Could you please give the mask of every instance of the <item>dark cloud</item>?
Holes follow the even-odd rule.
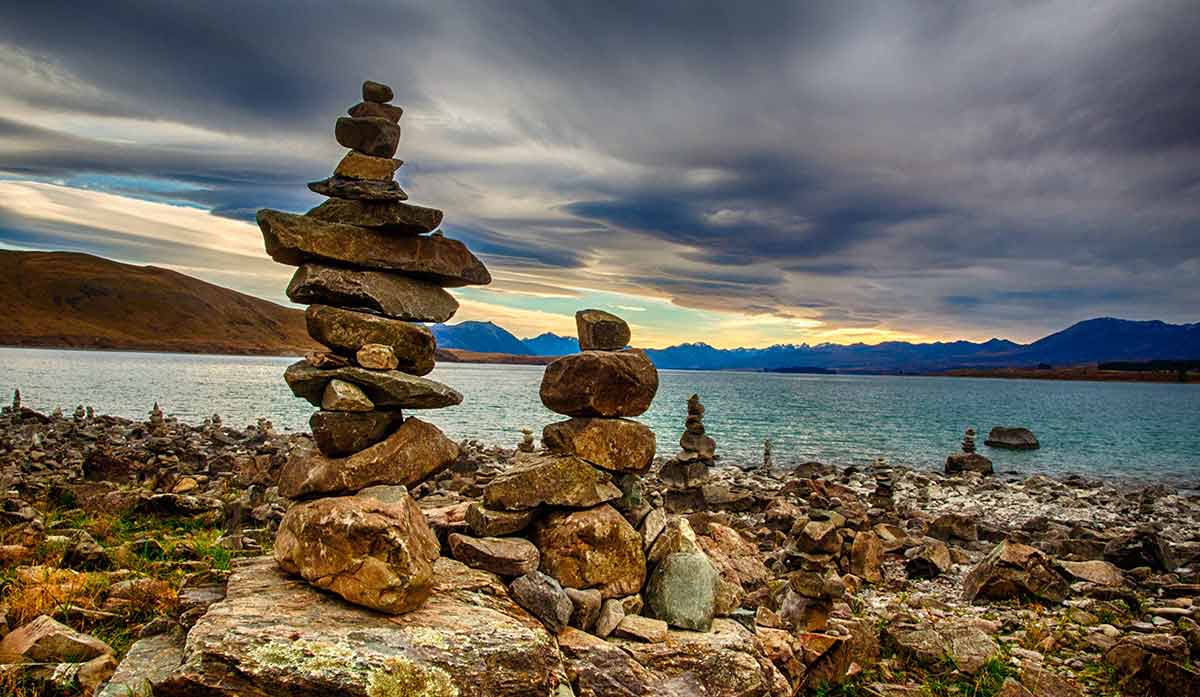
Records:
[[[1191,0],[1072,2],[927,3],[830,0],[804,3],[576,2],[231,3],[8,3],[0,11],[0,167],[8,174],[66,180],[89,173],[180,182],[179,189],[154,194],[204,206],[223,216],[246,220],[261,206],[303,211],[317,201],[303,183],[326,176],[341,151],[331,139],[332,119],[357,99],[357,80],[368,77],[392,83],[405,110],[401,179],[413,197],[446,207],[448,232],[466,240],[500,271],[561,270],[580,283],[595,263],[626,271],[604,277],[611,288],[666,294],[685,306],[821,319],[841,326],[1031,336],[1095,313],[1195,321],[1194,298],[1200,284],[1200,91],[1200,14]],[[145,195],[136,182],[109,190]]]

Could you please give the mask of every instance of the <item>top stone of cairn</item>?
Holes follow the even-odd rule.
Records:
[[[626,347],[629,343],[631,336],[631,332],[627,323],[619,317],[605,311],[594,309],[586,309],[577,312],[575,316],[580,347],[581,351],[592,350],[617,351]]]
[[[383,104],[390,102],[394,97],[393,89],[384,84],[368,80],[363,82],[362,91],[362,101]]]

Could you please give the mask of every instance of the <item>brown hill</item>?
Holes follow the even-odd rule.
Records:
[[[0,345],[209,353],[298,355],[318,347],[305,332],[304,313],[165,269],[149,266],[132,266],[81,253],[0,251]]]

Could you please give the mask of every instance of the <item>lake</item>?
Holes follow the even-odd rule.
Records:
[[[1190,489],[1200,488],[1200,386],[1176,384],[1081,382],[926,377],[809,375],[665,370],[660,372],[660,389],[651,410],[639,418],[657,431],[660,455],[675,453],[689,395],[698,392],[707,409],[705,423],[726,463],[761,463],[764,439],[771,439],[775,462],[784,465],[814,460],[843,465],[866,465],[881,457],[892,463],[939,470],[947,454],[958,450],[963,431],[969,424],[978,430],[979,450],[993,460],[998,471],[1068,473],[1165,482]],[[92,405],[98,413],[144,419],[156,400],[168,415],[193,423],[218,412],[227,425],[242,427],[265,415],[280,429],[305,430],[313,407],[291,395],[281,376],[292,358],[0,348],[0,398],[5,404],[14,388],[21,388],[25,405],[48,412],[57,407],[68,413],[78,404]],[[541,366],[442,364],[430,375],[464,393],[464,404],[448,409],[415,413],[440,426],[454,439],[471,438],[512,447],[520,440],[520,428],[531,428],[540,436],[541,425],[563,418],[546,410],[538,400]],[[984,447],[986,432],[995,425],[1029,426],[1042,442],[1042,449],[1023,453]]]

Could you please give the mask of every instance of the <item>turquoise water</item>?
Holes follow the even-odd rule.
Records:
[[[796,375],[723,372],[661,371],[659,393],[650,412],[640,418],[656,430],[661,454],[674,453],[690,393],[699,393],[708,410],[705,422],[726,462],[761,462],[763,440],[770,437],[777,465],[815,460],[843,465],[867,465],[882,456],[892,463],[939,470],[947,454],[956,450],[966,425],[980,430],[979,447],[1003,471],[1083,474],[1158,481],[1200,489],[1200,386],[922,377]],[[306,430],[311,406],[289,394],[281,372],[294,359],[0,348],[0,400],[19,387],[27,405],[47,412],[59,406],[68,413],[81,401],[102,413],[142,419],[157,400],[166,412],[191,423],[218,412],[228,425],[244,426],[265,415],[279,428]],[[460,407],[421,413],[456,439],[475,438],[489,444],[515,445],[524,426],[536,430],[559,417],[543,408],[537,396],[542,367],[443,364],[431,376],[460,390],[466,398]],[[982,446],[983,435],[994,425],[1026,425],[1038,435],[1043,449],[1030,452],[1001,451]]]

